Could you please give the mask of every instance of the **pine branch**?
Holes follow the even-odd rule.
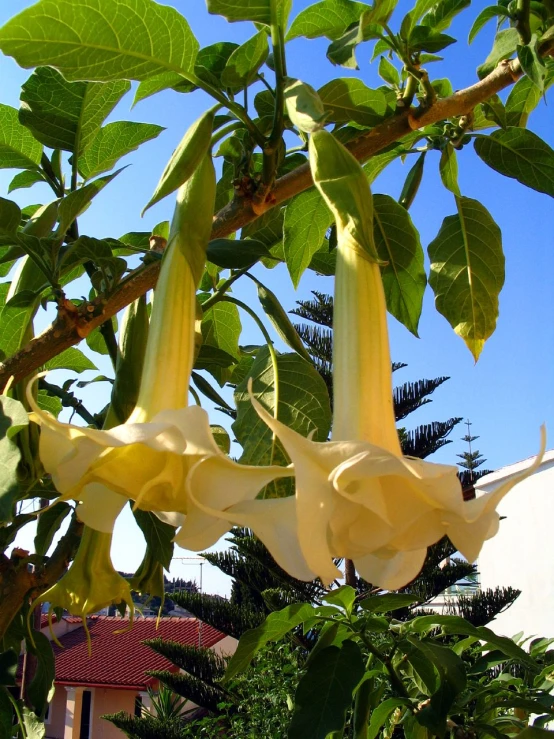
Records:
[[[153,263],[134,272],[122,281],[108,297],[100,297],[91,303],[83,303],[80,323],[61,313],[52,326],[0,365],[0,388],[4,388],[12,375],[16,384],[33,373],[50,359],[81,340],[94,328],[110,318],[155,285],[159,272],[160,263]],[[440,121],[470,113],[473,108],[514,83],[524,73],[518,60],[504,60],[484,79],[446,98],[438,99],[430,105],[404,111],[387,119],[347,145],[354,156],[362,162],[415,130]],[[262,204],[257,204],[255,212],[252,201],[246,198],[236,198],[215,215],[211,238],[227,236],[259,217]],[[269,210],[310,187],[312,183],[309,165],[305,164],[278,179],[265,207]],[[554,51],[554,39],[548,38],[539,45],[538,52],[541,56],[552,55]]]
[[[332,328],[333,316],[333,297],[316,291],[311,292],[315,296],[315,300],[297,301],[298,308],[291,310],[290,313],[328,328]]]
[[[422,425],[411,431],[407,431],[402,442],[402,450],[404,455],[423,459],[436,451],[445,445],[451,443],[451,440],[446,439],[456,425],[462,421],[462,418],[452,418],[444,422],[433,422],[429,424]]]
[[[146,714],[139,718],[121,711],[117,713],[102,715],[101,718],[110,722],[115,726],[126,734],[129,739],[182,739],[185,735],[183,732],[183,722],[179,719],[162,722],[154,716]]]
[[[421,406],[431,402],[427,396],[431,395],[437,388],[451,378],[444,376],[429,380],[426,379],[408,383],[395,387],[393,391],[396,421],[401,420]]]
[[[169,660],[178,668],[203,681],[212,686],[222,677],[226,668],[226,660],[212,650],[207,648],[196,647],[158,637],[145,640],[142,643]]]
[[[157,679],[172,691],[201,707],[211,711],[216,712],[219,704],[228,697],[227,693],[220,687],[216,687],[188,674],[170,672],[169,670],[146,670],[146,674]]]
[[[456,613],[469,621],[475,626],[483,626],[489,623],[500,613],[512,605],[522,592],[520,590],[509,587],[497,587],[494,589],[488,589],[469,596],[460,595],[455,606]]]
[[[173,601],[193,614],[204,622],[230,636],[239,639],[244,632],[259,625],[265,619],[265,614],[256,612],[248,608],[243,608],[232,604],[222,598],[183,591],[183,592],[170,595]]]

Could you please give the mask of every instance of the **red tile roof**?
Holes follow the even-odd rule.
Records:
[[[95,616],[88,619],[93,654],[89,657],[85,630],[79,627],[59,638],[63,648],[53,644],[56,662],[56,684],[110,686],[144,691],[154,680],[145,674],[145,670],[177,669],[168,660],[141,643],[145,639],[158,637],[196,646],[199,642],[199,620],[192,618],[161,618],[156,630],[156,618],[142,618],[135,620],[132,629],[123,633],[113,633],[129,626],[129,619]],[[201,623],[202,646],[211,647],[226,636],[207,624]]]

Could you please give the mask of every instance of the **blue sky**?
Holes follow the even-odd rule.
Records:
[[[482,201],[501,227],[506,258],[506,282],[500,297],[500,315],[496,332],[487,343],[478,364],[444,319],[435,311],[432,291],[427,287],[418,340],[392,318],[390,324],[392,358],[410,366],[394,375],[397,383],[442,375],[452,377],[433,395],[433,402],[409,417],[407,426],[458,416],[471,419],[473,433],[480,436],[477,445],[492,470],[536,454],[539,444],[539,426],[545,422],[554,435],[554,291],[551,284],[554,273],[554,210],[550,198],[489,170],[468,145],[458,156],[462,194]],[[144,219],[139,218],[167,161],[189,124],[212,103],[202,91],[186,95],[168,91],[142,102],[132,109],[132,93],[125,97],[108,120],[134,120],[164,125],[167,130],[122,162],[131,164],[94,202],[93,206],[80,220],[80,232],[99,237],[118,236],[132,230],[149,230],[155,223],[170,218],[174,202],[169,197],[149,210]],[[375,63],[370,66],[371,44],[358,48],[359,73],[332,66],[325,56],[327,41],[298,39],[287,45],[288,74],[319,87],[331,78],[358,75],[370,88],[382,84]],[[484,60],[492,43],[494,24],[487,26],[470,48],[465,41],[473,19],[487,3],[474,1],[473,8],[463,13],[448,32],[460,41],[445,51],[447,61],[428,66],[432,78],[450,77],[455,90],[476,82],[475,68]],[[427,158],[423,183],[410,212],[420,232],[424,250],[437,233],[444,217],[455,212],[453,197],[441,185],[438,172],[439,153],[431,152]],[[188,20],[202,47],[223,39],[243,42],[256,31],[250,23],[227,24],[224,20],[207,14],[203,0],[169,0]],[[278,294],[287,310],[293,308],[296,300],[307,298],[313,289],[331,292],[332,280],[306,272],[296,292],[284,267],[269,271],[259,267],[258,276]],[[30,72],[19,69],[12,59],[0,58],[0,102],[19,107],[19,88]],[[113,555],[116,566],[128,570],[140,560],[141,548],[126,518],[118,529]],[[406,164],[394,163],[375,182],[372,190],[398,197],[412,160]],[[530,128],[554,147],[551,109],[542,103],[530,119]],[[432,457],[436,462],[455,463],[457,454],[467,449],[460,439],[466,428],[460,426],[453,432],[453,442]],[[40,185],[10,195],[21,205],[52,200],[48,187]],[[0,5],[0,24],[31,3],[12,0]],[[206,566],[204,574],[205,590],[226,592],[226,584]],[[413,3],[401,0],[391,22],[394,30]],[[104,405],[97,388],[82,395],[92,409]],[[251,304],[256,300],[251,285],[238,285],[236,294]],[[15,172],[0,169],[0,191],[3,196]],[[198,570],[177,563],[171,568],[174,575],[187,576]],[[246,333],[243,343],[255,338],[251,324],[244,318]],[[92,355],[102,372],[109,373],[109,365],[97,355]],[[292,17],[311,2],[294,0]],[[189,552],[177,551],[177,556],[188,556]]]

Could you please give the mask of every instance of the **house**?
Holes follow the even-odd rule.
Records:
[[[176,666],[141,643],[144,639],[159,637],[190,645],[199,645],[212,649],[221,655],[234,653],[237,641],[195,618],[161,618],[156,629],[156,618],[137,618],[130,631],[128,618],[100,616],[92,616],[87,621],[91,639],[92,653],[89,657],[86,634],[80,619],[66,618],[54,623],[53,629],[62,646],[53,645],[56,665],[55,690],[46,721],[46,739],[123,739],[123,734],[112,724],[100,718],[103,714],[114,713],[122,710],[132,714],[151,707],[148,688],[156,689],[157,681],[144,673],[148,669],[177,671]],[[43,632],[48,634],[47,620],[43,619]]]
[[[482,587],[511,586],[522,591],[520,596],[510,608],[498,615],[492,625],[494,632],[512,637],[522,631],[526,637],[534,636],[554,637],[554,536],[551,529],[554,519],[554,449],[546,452],[538,469],[506,495],[498,507],[498,512],[502,518],[498,532],[495,537],[485,542],[477,563]],[[532,458],[499,469],[481,478],[476,485],[477,497],[485,493],[494,491],[498,486],[514,478],[530,465]]]

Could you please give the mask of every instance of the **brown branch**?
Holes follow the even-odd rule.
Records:
[[[46,590],[57,582],[67,569],[76,552],[81,536],[83,525],[74,514],[67,531],[58,543],[53,553],[44,566],[36,568],[34,572],[28,571],[27,557],[20,557],[21,550],[14,550],[10,558],[0,554],[0,598],[2,605],[0,609],[0,639],[2,639],[13,619],[20,610],[26,599],[30,599],[35,597]]]
[[[133,273],[121,282],[111,295],[103,301],[98,299],[83,310],[89,311],[85,324],[82,310],[80,322],[70,315],[62,312],[52,326],[0,365],[0,388],[4,388],[12,376],[16,383],[35,372],[50,359],[69,347],[76,344],[90,331],[100,325],[155,285],[159,270],[159,263],[153,263]],[[413,130],[442,120],[467,114],[478,104],[511,85],[523,74],[518,60],[501,62],[496,69],[481,81],[444,99],[437,100],[427,107],[411,109],[393,116],[349,144],[348,148],[359,161],[365,161],[383,149],[401,139]],[[259,204],[254,211],[251,201],[245,198],[236,198],[215,215],[211,238],[225,237],[253,221],[261,214]],[[277,180],[271,195],[271,200],[264,208],[268,210],[310,187],[312,183],[309,165],[305,164]],[[554,39],[548,38],[539,51],[544,56],[553,54]]]

